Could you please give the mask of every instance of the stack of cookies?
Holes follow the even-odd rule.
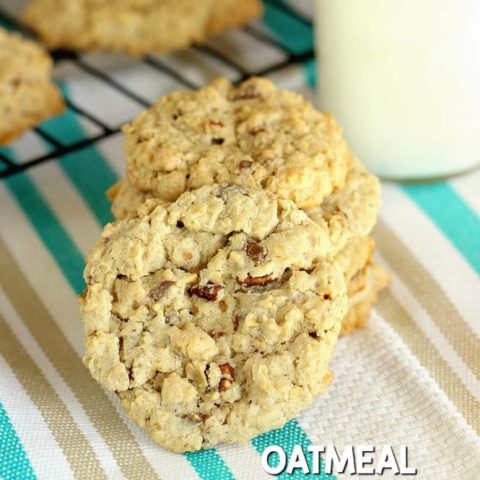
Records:
[[[109,190],[116,222],[106,226],[101,238],[88,257],[85,275],[87,290],[81,301],[87,339],[85,362],[95,379],[117,393],[131,418],[150,433],[157,443],[175,452],[191,451],[224,443],[242,443],[267,430],[277,428],[311,404],[328,386],[332,377],[328,366],[338,335],[364,323],[380,290],[387,284],[387,274],[372,259],[374,244],[369,234],[376,220],[380,201],[379,183],[349,150],[333,117],[318,112],[299,94],[279,90],[267,79],[253,78],[236,87],[221,79],[198,91],[172,92],[124,128],[127,176]]]
[[[382,268],[373,261],[374,241],[369,235],[376,221],[381,199],[379,182],[350,151],[334,118],[330,115],[318,112],[301,96],[296,93],[278,90],[268,79],[253,78],[236,87],[221,79],[198,91],[176,92],[162,98],[154,107],[138,116],[132,124],[124,127],[126,137],[127,179],[119,182],[109,190],[114,215],[118,220],[132,214],[146,199],[155,198],[169,202],[175,200],[185,191],[216,183],[227,183],[252,188],[262,188],[282,198],[291,200],[319,225],[328,230],[333,250],[346,276],[349,289],[349,312],[342,325],[343,335],[364,324],[380,290],[386,285],[388,278]]]

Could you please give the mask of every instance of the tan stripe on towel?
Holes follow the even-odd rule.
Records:
[[[10,300],[35,339],[74,394],[109,447],[121,470],[128,479],[135,479],[142,480],[159,478],[145,457],[138,443],[129,429],[119,415],[111,401],[98,384],[93,380],[63,333],[59,328],[17,264],[1,238],[0,239],[0,282]]]
[[[107,478],[94,451],[81,431],[67,408],[43,374],[14,335],[0,312],[0,353],[5,359],[41,414],[59,445],[62,449],[76,478],[81,479],[90,478],[103,479]]]
[[[395,330],[426,369],[462,415],[475,431],[480,435],[480,402],[468,391],[454,371],[441,356],[432,343],[388,289],[380,295],[380,300],[375,308],[381,315]]]
[[[464,319],[439,285],[431,275],[421,264],[407,247],[384,222],[379,222],[375,229],[374,233],[379,251],[403,282],[426,311],[450,344],[478,379],[480,379],[480,339]]]

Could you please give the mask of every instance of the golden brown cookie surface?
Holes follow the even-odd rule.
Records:
[[[148,431],[155,441],[173,451],[190,451],[225,443],[243,443],[259,433],[280,426],[310,404],[326,387],[330,378],[328,365],[346,309],[347,298],[344,275],[330,256],[331,248],[327,232],[312,221],[289,200],[279,200],[262,190],[249,190],[234,186],[208,186],[184,194],[170,205],[149,201],[142,206],[137,216],[107,226],[100,240],[89,255],[85,275],[88,287],[82,303],[87,352],[84,360],[95,379],[118,394],[131,418]]]
[[[173,201],[184,191],[215,183],[228,183],[250,188],[262,188],[280,197],[294,201],[299,208],[308,208],[316,206],[336,189],[344,188],[346,172],[350,167],[352,156],[333,117],[319,112],[299,94],[278,89],[266,78],[251,78],[236,88],[226,80],[220,79],[197,91],[174,92],[162,98],[150,109],[142,113],[130,124],[124,127],[128,180],[139,190],[164,200]]]

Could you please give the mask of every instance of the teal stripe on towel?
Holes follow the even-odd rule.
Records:
[[[95,146],[88,146],[80,150],[67,154],[59,159],[59,163],[63,171],[90,208],[100,226],[112,221],[113,217],[110,210],[110,204],[105,195],[107,189],[118,180],[117,175]],[[49,134],[57,140],[67,145],[84,140],[87,136],[79,121],[71,110],[67,110],[62,116],[54,118],[42,124],[42,130]],[[68,98],[69,94],[68,89],[65,85],[60,85],[64,96]]]
[[[267,432],[255,438],[252,443],[260,454],[270,445],[280,445],[286,453],[287,461],[290,456],[295,446],[300,445],[305,454],[311,471],[313,467],[309,454],[307,454],[308,448],[312,443],[296,420],[290,420],[283,428]],[[284,472],[275,477],[283,480],[291,479],[304,478],[305,475],[302,470],[297,469],[290,475]],[[320,474],[315,476],[315,478],[332,480],[336,478],[335,476],[326,474],[322,471]],[[274,454],[269,465],[276,466]],[[322,468],[323,470],[323,461]]]
[[[51,209],[27,173],[20,173],[7,178],[4,183],[36,231],[45,246],[55,260],[62,273],[74,291],[79,294],[83,291],[84,283],[82,276],[84,265],[83,256],[68,233],[65,229],[56,215]]]
[[[480,218],[464,201],[456,191],[446,182],[441,182],[430,184],[402,184],[402,189],[435,224],[458,250],[477,273],[480,274]]]
[[[191,464],[199,476],[204,480],[233,480],[235,478],[228,467],[215,449],[204,450],[195,452],[191,452],[184,454],[186,458]]]
[[[290,15],[270,2],[264,2],[264,16],[262,21],[284,47],[290,52],[294,54],[301,54],[309,51],[313,49],[314,39],[313,27],[301,21]]]
[[[316,62],[315,59],[311,59],[304,63],[303,65],[306,77],[306,81],[309,87],[313,89],[316,88],[317,82]]]
[[[36,479],[33,469],[25,451],[2,404],[0,402],[0,479],[5,480],[29,480]]]

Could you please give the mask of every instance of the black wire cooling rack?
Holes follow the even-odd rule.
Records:
[[[47,132],[40,126],[33,130],[34,134],[40,137],[49,146],[48,153],[25,159],[20,163],[14,163],[0,151],[0,178],[5,178],[51,160],[59,159],[66,155],[92,145],[116,134],[120,131],[121,127],[112,128],[89,109],[80,103],[78,97],[75,101],[64,99],[68,108],[97,127],[98,133],[90,137],[65,145],[59,139]],[[258,41],[282,52],[284,59],[274,64],[258,69],[248,71],[233,59],[226,56],[217,49],[207,45],[200,45],[192,47],[234,71],[237,79],[234,83],[239,83],[252,75],[261,76],[272,74],[292,65],[309,61],[315,56],[312,48],[307,48],[302,51],[293,52],[274,37],[254,25],[247,25],[242,30],[248,35],[253,37]],[[65,50],[55,50],[51,52],[56,68],[63,62],[72,62],[78,69],[95,77],[107,87],[115,90],[120,94],[146,108],[152,104],[132,90],[119,82],[110,74],[83,60],[81,54]],[[180,69],[173,68],[164,62],[157,56],[150,55],[140,60],[162,74],[163,79],[167,76],[181,87],[192,88],[197,88],[201,86],[194,83],[185,76]],[[310,28],[312,27],[311,20],[290,8],[287,4],[278,0],[264,0],[265,3]],[[15,29],[28,35],[32,34],[17,19],[6,13],[0,5],[0,18]]]

